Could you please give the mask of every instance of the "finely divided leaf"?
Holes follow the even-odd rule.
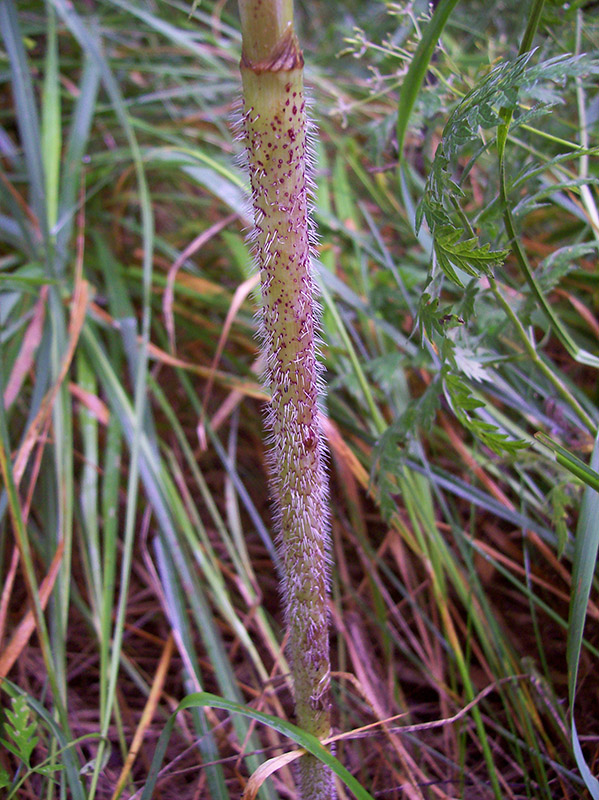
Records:
[[[464,194],[453,174],[459,156],[467,145],[482,138],[480,131],[498,127],[506,114],[516,114],[521,95],[525,94],[539,102],[531,109],[523,110],[519,117],[526,121],[561,100],[552,84],[562,84],[567,78],[599,74],[599,61],[586,56],[559,56],[531,66],[534,50],[512,60],[498,65],[461,101],[451,115],[446,125],[430,171],[422,203],[417,212],[416,222],[419,227],[424,216],[433,236],[435,252],[439,265],[450,279],[458,285],[464,286],[456,269],[473,276],[491,273],[491,267],[501,265],[508,251],[500,250],[492,251],[489,244],[480,245],[472,232],[455,213],[456,201]],[[518,124],[519,119],[517,115],[513,123]]]
[[[525,441],[511,438],[508,434],[504,433],[496,426],[469,413],[485,406],[484,402],[473,396],[470,387],[460,376],[449,372],[445,377],[444,384],[447,398],[456,417],[463,426],[492,451],[498,455],[513,454],[528,446]]]
[[[450,225],[444,225],[435,232],[434,247],[439,265],[450,279],[460,287],[464,287],[464,284],[454,269],[459,269],[469,275],[476,277],[492,274],[491,266],[496,266],[502,263],[507,256],[508,250],[491,251],[489,243],[481,246],[476,238],[461,239],[463,231]]]

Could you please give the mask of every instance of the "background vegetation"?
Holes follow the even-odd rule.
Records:
[[[323,419],[330,455],[332,530],[331,614],[334,706],[337,758],[373,798],[596,798],[599,619],[596,579],[598,454],[592,455],[598,420],[597,157],[599,102],[596,85],[599,20],[595,3],[461,3],[452,11],[432,60],[407,72],[431,13],[425,3],[310,0],[296,7],[313,99],[315,204],[322,303],[322,353],[328,390]],[[0,624],[3,721],[0,785],[8,798],[96,798],[137,797],[238,798],[260,762],[293,748],[289,686],[262,438],[263,386],[255,336],[256,285],[244,236],[248,226],[247,187],[231,125],[239,95],[240,38],[233,2],[93,0],[80,3],[0,0],[0,104],[0,456]],[[294,797],[293,769],[284,765],[260,789],[263,798]],[[202,690],[227,698],[224,710],[208,699],[171,717],[183,696]],[[147,778],[160,734],[172,724],[159,774]],[[532,54],[523,45],[530,20],[542,9]],[[255,710],[254,718],[230,711],[234,702]],[[396,111],[414,101],[409,122]],[[263,725],[257,711],[284,721]]]

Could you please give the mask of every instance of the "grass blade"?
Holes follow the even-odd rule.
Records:
[[[48,229],[53,233],[58,216],[59,186],[62,138],[61,127],[61,111],[59,77],[58,67],[59,59],[55,11],[50,5],[47,9],[47,38],[45,72],[42,105],[41,144],[42,159],[45,177],[46,197],[46,212]]]
[[[546,435],[542,433],[537,433],[535,437],[554,452],[557,462],[595,491],[599,491],[599,472],[590,468],[580,459]]]
[[[411,113],[425,76],[438,41],[451,13],[460,0],[442,0],[437,4],[434,14],[425,29],[416,51],[413,56],[407,73],[404,79],[398,104],[396,132],[397,142],[397,150],[399,155],[400,165],[404,158],[403,150],[405,138]]]
[[[176,711],[169,719],[159,739],[152,762],[152,768],[140,800],[149,800],[153,795],[158,774],[175,721],[177,713],[188,708],[206,707],[223,709],[235,714],[240,714],[270,727],[291,739],[329,767],[355,795],[358,800],[373,800],[372,795],[364,789],[340,762],[312,735],[285,721],[243,705],[206,692],[201,692],[187,696],[179,705]]]
[[[44,238],[47,239],[47,223],[45,181],[41,153],[41,138],[39,120],[31,78],[31,70],[23,44],[23,39],[13,0],[0,0],[0,28],[5,44],[10,64],[17,123],[24,152],[29,183],[31,207]]]
[[[584,493],[576,536],[572,580],[573,589],[570,606],[569,623],[567,643],[568,681],[572,742],[575,758],[586,785],[594,800],[599,800],[599,782],[591,773],[581,749],[575,722],[575,701],[579,662],[588,603],[595,570],[599,545],[599,492],[587,485]],[[596,471],[599,469],[599,438],[597,438],[591,460],[591,468]]]

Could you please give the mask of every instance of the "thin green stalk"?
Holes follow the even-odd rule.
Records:
[[[568,388],[553,371],[547,365],[540,356],[528,337],[522,324],[512,308],[502,295],[494,278],[489,276],[490,288],[498,302],[512,323],[530,358],[533,362],[577,415],[582,422],[589,430],[594,431],[596,427],[593,421]],[[456,200],[454,206],[465,228],[469,231],[471,236],[475,235],[469,221]]]
[[[55,10],[46,2],[47,15],[46,19],[47,29],[46,57],[42,112],[41,138],[42,160],[44,171],[46,193],[47,223],[50,232],[55,227],[58,216],[59,188],[61,146],[62,142],[60,88],[58,69],[59,57]]]
[[[504,224],[518,264],[531,290],[557,338],[576,362],[599,368],[599,359],[593,354],[578,346],[555,313],[552,307],[540,288],[536,280],[524,249],[521,244],[516,231],[507,191],[506,166],[502,153],[500,157],[500,198],[504,206]]]
[[[526,350],[527,354],[531,360],[556,389],[560,396],[564,399],[577,415],[581,421],[590,431],[594,431],[596,427],[592,419],[552,369],[550,369],[537,352],[526,333],[525,329],[510,305],[501,294],[494,278],[489,278],[489,284],[492,291],[497,300],[514,326]]]
[[[308,123],[303,83],[303,57],[294,31],[292,0],[239,0],[243,44],[241,65],[244,99],[243,121],[254,212],[255,253],[262,283],[262,338],[267,361],[267,380],[272,391],[267,420],[271,433],[271,479],[285,573],[283,588],[298,726],[321,739],[330,733],[329,683],[330,675],[327,605],[327,494],[318,413],[319,366],[316,359],[314,306],[308,209],[307,142]],[[303,800],[328,800],[334,795],[332,772],[312,754],[299,760],[300,793]]]
[[[451,13],[457,4],[458,0],[441,0],[425,29],[402,85],[398,106],[396,133],[400,166],[404,160],[403,146],[412,110],[427,72],[436,46]]]
[[[40,599],[38,582],[35,573],[34,558],[27,529],[22,514],[21,505],[9,455],[11,451],[3,403],[0,403],[0,477],[7,494],[9,515],[21,557],[25,576],[25,582],[33,610],[41,650],[56,710],[61,725],[68,733],[68,720],[54,664],[50,638]],[[0,379],[0,391],[3,395],[4,384]],[[0,360],[0,376],[2,372],[2,364]]]
[[[537,284],[525,251],[521,244],[517,235],[508,196],[506,174],[505,151],[509,130],[513,115],[513,110],[504,109],[500,112],[504,122],[498,127],[497,145],[500,178],[499,195],[504,208],[504,222],[516,259],[523,274],[542,311],[548,320],[554,333],[568,352],[577,362],[592,366],[599,367],[599,361],[596,356],[579,347],[563,325]],[[541,16],[545,0],[534,0],[530,11],[528,23],[521,44],[518,55],[521,56],[530,50]]]
[[[141,213],[143,250],[142,310],[141,319],[141,340],[135,367],[134,389],[136,414],[132,441],[127,493],[127,503],[124,527],[123,550],[120,575],[120,590],[114,625],[108,679],[108,687],[105,694],[106,706],[102,708],[101,737],[89,790],[91,800],[95,797],[115,698],[126,612],[130,573],[132,568],[139,478],[139,464],[146,398],[147,350],[150,332],[151,312],[150,295],[154,241],[154,221],[142,157],[129,115],[125,107],[120,89],[112,73],[99,44],[72,5],[62,0],[51,0],[61,18],[90,58],[95,62],[123,130],[127,139],[136,173]]]
[[[357,380],[365,398],[376,432],[380,435],[386,430],[387,424],[384,418],[375,403],[370,386],[361,366],[353,344],[336,307],[329,291],[326,286],[322,286],[322,291],[326,306],[334,321],[340,336],[345,347]]]
[[[585,93],[582,78],[576,77],[576,93],[580,134],[580,146],[586,150],[589,146]],[[582,185],[581,190],[581,198],[587,212],[595,238],[599,240],[599,213],[592,193],[588,185]],[[576,16],[576,55],[580,55],[582,43],[582,32],[583,14],[582,9],[578,8]],[[579,166],[580,177],[587,179],[589,175],[589,152],[584,152],[580,157]]]

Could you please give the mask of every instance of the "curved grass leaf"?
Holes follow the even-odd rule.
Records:
[[[29,185],[31,207],[44,237],[47,237],[46,197],[44,171],[42,161],[40,124],[31,77],[32,73],[26,54],[15,6],[11,0],[1,0],[0,5],[0,29],[5,45],[10,65],[17,124],[24,153]]]
[[[587,788],[594,800],[599,800],[599,781],[591,774],[580,745],[575,722],[575,700],[579,663],[588,601],[595,571],[599,541],[599,492],[588,485],[584,493],[576,535],[572,579],[573,590],[570,605],[569,624],[567,644],[568,682],[572,743],[575,758]],[[591,460],[591,467],[596,473],[599,468],[599,437],[597,437]]]
[[[80,779],[80,767],[75,746],[76,742],[56,721],[53,715],[48,712],[44,706],[9,680],[4,679],[1,684],[2,688],[12,697],[23,696],[31,710],[41,718],[60,747],[62,761],[64,765],[70,796],[75,800],[86,800],[84,788]],[[96,734],[90,734],[89,739],[98,739]]]
[[[312,735],[286,721],[249,707],[206,692],[198,692],[183,699],[175,711],[169,718],[158,741],[147,782],[140,800],[151,800],[155,788],[158,775],[177,715],[181,710],[204,707],[217,708],[242,715],[271,728],[288,737],[328,766],[353,793],[360,800],[373,800],[372,795],[363,788],[349,771]]]
[[[543,433],[539,432],[534,436],[546,446],[554,452],[557,462],[592,489],[599,492],[599,472],[587,466],[583,461]]]
[[[489,244],[480,245],[476,238],[461,239],[463,231],[450,225],[444,225],[437,229],[434,241],[434,247],[439,265],[450,279],[463,289],[464,284],[455,270],[457,269],[473,277],[492,274],[491,267],[502,264],[508,253],[508,250],[492,251]]]
[[[404,79],[398,104],[396,134],[400,165],[403,160],[403,146],[411,113],[419,91],[423,82],[436,45],[451,13],[457,4],[459,0],[441,0],[424,31],[422,38],[412,59],[407,73]]]
[[[135,385],[135,415],[128,486],[119,600],[116,613],[105,706],[102,710],[102,739],[100,743],[96,768],[93,775],[89,795],[94,800],[106,737],[115,698],[129,582],[133,557],[136,509],[138,493],[140,461],[146,402],[147,354],[150,333],[151,311],[151,291],[154,244],[154,219],[148,186],[142,157],[131,119],[124,104],[121,89],[94,33],[72,5],[64,0],[52,0],[54,8],[81,47],[96,66],[117,117],[128,141],[131,159],[134,165],[139,195],[143,245],[141,339],[136,366]]]

